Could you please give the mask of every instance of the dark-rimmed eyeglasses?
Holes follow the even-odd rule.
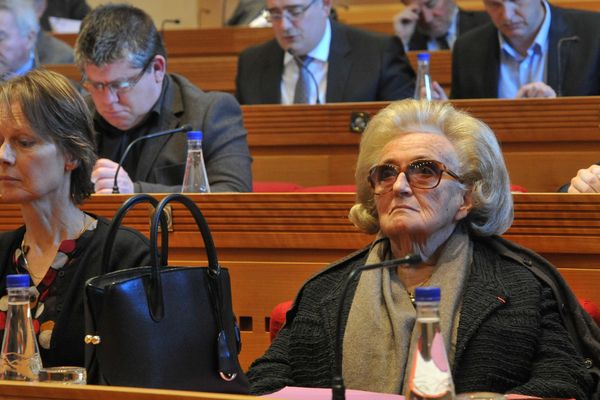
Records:
[[[308,5],[304,6],[300,5],[285,7],[282,9],[278,9],[274,8],[265,10],[263,15],[266,20],[271,23],[277,22],[281,22],[285,16],[289,21],[294,22],[299,20],[303,17],[305,13],[317,0],[312,0]]]
[[[374,166],[369,170],[368,180],[373,190],[374,194],[379,195],[392,191],[394,184],[399,176],[403,171],[409,184],[412,188],[427,189],[432,189],[438,186],[444,172],[453,178],[462,183],[462,179],[458,175],[447,168],[443,163],[433,160],[414,160],[404,170],[393,164],[383,164]]]
[[[101,92],[107,89],[113,94],[122,94],[129,91],[135,87],[154,60],[156,56],[152,56],[138,74],[133,77],[127,79],[108,82],[107,83],[91,81],[85,75],[81,82],[82,86],[89,92]]]

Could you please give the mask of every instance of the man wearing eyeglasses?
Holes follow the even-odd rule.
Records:
[[[241,104],[256,104],[275,103],[288,104],[299,103],[318,104],[336,102],[353,102],[401,99],[412,96],[414,88],[414,73],[405,57],[403,49],[389,37],[384,37],[331,21],[329,17],[333,0],[266,0],[266,18],[272,23],[275,39],[261,45],[247,49],[241,53],[238,61],[237,96]]]
[[[483,4],[493,23],[474,29],[458,39],[453,50],[452,81],[451,96],[458,99],[467,98],[510,98],[600,95],[600,13],[557,7],[545,0],[483,0]]]
[[[90,105],[94,113],[94,120],[99,158],[92,173],[96,193],[111,193],[118,161],[129,144],[134,140],[151,133],[173,129],[190,123],[194,130],[204,131],[203,152],[211,190],[218,192],[240,192],[251,191],[251,162],[240,107],[232,95],[216,92],[204,93],[184,77],[166,72],[166,52],[161,38],[150,17],[140,9],[126,5],[106,5],[95,8],[84,20],[76,44],[76,61],[83,74],[82,86],[90,93]],[[120,193],[145,192],[181,192],[187,151],[186,134],[175,134],[140,142],[133,147],[119,172],[118,185]]]
[[[394,17],[394,27],[397,37],[402,41],[405,50],[427,50],[431,51],[451,49],[457,37],[474,28],[490,22],[489,16],[485,12],[464,10],[459,8],[454,0],[401,0],[406,5],[405,9]]]

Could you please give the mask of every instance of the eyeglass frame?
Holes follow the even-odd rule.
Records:
[[[84,75],[80,83],[88,92],[101,92],[108,89],[111,94],[123,94],[128,92],[134,88],[139,82],[152,64],[155,61],[156,55],[153,55],[147,62],[139,73],[133,77],[122,80],[111,81],[107,83],[101,82],[95,82],[90,80]],[[127,84],[125,87],[115,87],[115,85],[122,85]]]
[[[270,23],[283,21],[284,18],[286,18],[291,22],[296,22],[302,19],[307,10],[314,4],[315,4],[317,0],[311,0],[306,6],[302,6],[298,5],[285,7],[282,9],[281,13],[273,14],[272,9],[265,9],[263,12],[263,17]],[[289,10],[298,9],[293,12]],[[276,18],[273,18],[275,14]]]
[[[401,173],[404,173],[407,181],[411,188],[424,189],[428,190],[438,187],[442,179],[442,176],[444,172],[446,173],[460,183],[463,183],[463,179],[459,175],[448,169],[446,165],[440,161],[427,159],[419,159],[411,161],[402,171],[396,164],[387,163],[376,165],[370,168],[367,179],[375,195],[382,195],[392,191],[393,187]],[[437,177],[437,182],[433,185],[428,187],[418,186],[411,182],[410,173],[407,173],[414,164],[422,163],[426,162],[434,164],[439,169],[439,173]],[[394,170],[397,174],[393,182],[389,187],[389,190],[381,191],[377,192],[375,188],[377,184],[374,179],[373,176],[376,170],[383,167],[388,167]]]

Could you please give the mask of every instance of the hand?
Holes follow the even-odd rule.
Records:
[[[91,179],[95,186],[95,192],[99,194],[111,194],[113,190],[114,177],[118,167],[118,164],[108,159],[102,158],[97,160],[96,164],[94,166]],[[123,194],[128,193],[134,193],[134,188],[133,183],[125,170],[121,167],[117,181],[119,192]]]
[[[396,36],[402,41],[406,48],[415,30],[417,21],[419,17],[420,7],[416,4],[407,4],[403,11],[395,15],[393,20],[394,22],[394,28]]]
[[[568,193],[600,193],[600,165],[595,164],[585,169],[580,169],[575,177],[571,180],[571,184],[568,189]]]
[[[432,99],[433,100],[448,100],[448,98],[444,90],[440,84],[436,81],[432,81],[431,85]]]
[[[520,88],[515,98],[553,98],[557,97],[556,92],[549,86],[543,82],[533,82],[524,85]]]

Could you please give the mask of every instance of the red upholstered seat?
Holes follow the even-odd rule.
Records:
[[[578,298],[579,302],[583,309],[584,309],[589,313],[596,323],[600,326],[600,310],[598,306],[593,302],[587,299],[582,298]]]
[[[253,192],[292,192],[302,188],[302,186],[295,183],[287,182],[282,182],[274,181],[270,182],[268,181],[266,182],[253,182]]]
[[[269,329],[270,337],[271,343],[285,322],[286,316],[287,311],[292,307],[293,301],[285,301],[275,306],[271,313],[270,318]]]
[[[511,184],[510,186],[511,192],[516,192],[525,193],[529,191],[525,188],[519,185]]]
[[[285,322],[286,314],[288,310],[292,307],[293,301],[287,301],[279,304],[272,310],[270,318],[269,332],[271,343]],[[579,301],[583,309],[587,311],[592,317],[596,323],[600,326],[600,308],[596,304],[589,300],[580,298]]]
[[[301,192],[356,192],[356,188],[355,185],[325,185],[323,186],[319,186],[305,187],[295,190]]]

